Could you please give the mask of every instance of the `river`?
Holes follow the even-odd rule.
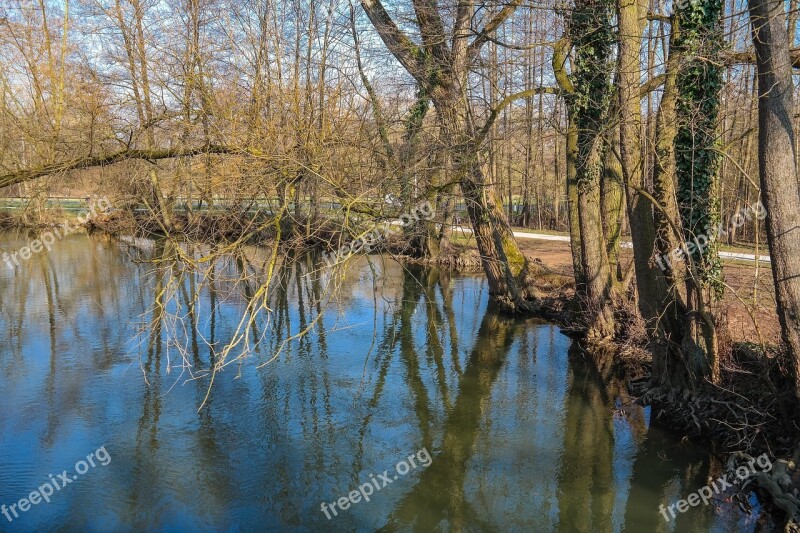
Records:
[[[0,514],[0,531],[615,531],[750,531],[756,520],[722,497],[666,520],[659,510],[699,489],[721,467],[706,450],[680,441],[650,422],[650,411],[631,404],[619,384],[603,382],[591,362],[555,326],[533,319],[511,319],[492,312],[483,279],[401,264],[380,256],[357,259],[346,274],[313,270],[308,258],[280,263],[265,299],[257,284],[240,281],[251,265],[234,260],[214,264],[213,273],[187,271],[172,263],[145,261],[164,249],[146,240],[133,246],[104,237],[75,234],[13,267],[0,261],[0,328],[6,340],[0,346],[0,504],[16,506],[8,518]],[[57,483],[62,472],[71,479],[44,500],[23,511],[18,502],[47,483]],[[210,374],[226,342],[236,334],[248,336],[217,373]],[[29,239],[4,232],[0,244],[5,251],[20,249]],[[250,323],[240,323],[256,301],[261,308]]]

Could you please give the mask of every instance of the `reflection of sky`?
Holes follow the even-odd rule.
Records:
[[[460,397],[460,379],[475,351],[488,300],[485,285],[476,278],[458,277],[421,289],[394,263],[379,264],[380,279],[375,283],[353,273],[341,294],[306,338],[294,340],[275,362],[257,370],[256,365],[271,356],[281,340],[302,330],[317,314],[307,306],[313,287],[302,281],[302,308],[296,279],[287,277],[284,304],[278,293],[271,302],[272,314],[258,323],[267,328],[266,341],[254,356],[219,373],[205,410],[197,411],[207,391],[208,380],[187,381],[181,372],[178,346],[192,346],[189,338],[161,343],[160,357],[137,332],[148,319],[156,276],[149,266],[133,264],[115,245],[77,235],[58,244],[52,254],[35,256],[16,276],[0,268],[0,327],[8,339],[0,348],[0,397],[0,503],[11,504],[104,444],[112,457],[111,465],[92,469],[78,481],[8,525],[0,515],[0,532],[60,528],[85,531],[114,530],[356,529],[371,530],[383,526],[407,496],[430,493],[417,469],[328,522],[320,510],[320,502],[332,502],[421,448],[428,437],[433,461],[447,453],[444,433],[455,402],[480,410],[478,428],[458,427],[457,439],[472,439],[462,478],[465,506],[491,528],[546,531],[558,528],[561,493],[559,487],[565,452],[566,404],[576,385],[570,381],[569,340],[551,326],[518,320],[509,348],[495,347],[501,364],[486,397]],[[657,491],[671,480],[637,479],[638,439],[627,420],[613,420],[613,510],[613,530],[622,531],[633,491]],[[233,289],[220,274],[215,317],[211,319],[209,287],[203,286],[198,309],[200,369],[207,367],[212,322],[217,342],[231,334],[245,305],[240,288]],[[611,416],[611,406],[589,415],[599,420]],[[176,331],[180,321],[173,317],[164,320],[166,330]],[[143,368],[160,368],[144,380]],[[676,474],[688,465],[675,459]],[[597,461],[604,456],[601,449],[590,455]],[[171,302],[167,311],[175,314],[179,306]],[[488,338],[479,351],[495,345]],[[420,522],[425,531],[438,524]],[[414,270],[425,284],[429,278]]]
[[[613,518],[614,531],[621,531],[625,517],[625,511],[630,483],[633,472],[633,464],[635,457],[637,445],[633,431],[627,422],[618,418],[614,418],[613,426],[614,430],[614,458],[613,462],[614,484],[616,489]]]

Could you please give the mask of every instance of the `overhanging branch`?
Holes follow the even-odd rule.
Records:
[[[468,57],[473,58],[479,53],[482,46],[488,41],[490,36],[510,17],[522,2],[522,0],[512,0],[507,4],[487,23],[483,29],[479,31],[473,42],[469,45],[468,52]]]
[[[476,145],[480,146],[490,130],[502,110],[512,103],[516,100],[533,96],[540,94],[551,94],[560,95],[562,91],[556,87],[538,87],[531,89],[512,94],[503,99],[499,104],[492,109],[486,122],[476,137]]]
[[[748,51],[730,52],[723,53],[723,62],[729,66],[739,64],[756,64],[756,58],[755,53],[752,49]],[[800,48],[794,48],[789,51],[793,69],[794,68],[800,68]]]
[[[37,168],[17,171],[0,176],[0,189],[13,185],[45,176],[77,170],[109,165],[124,161],[137,159],[151,161],[184,157],[190,157],[209,154],[222,154],[241,153],[242,150],[215,145],[198,148],[181,150],[177,149],[151,150],[128,149],[103,156],[89,157],[83,157],[44,166]]]

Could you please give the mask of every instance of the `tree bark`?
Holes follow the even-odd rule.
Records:
[[[613,33],[611,26],[611,3],[607,1],[580,0],[576,4],[569,21],[569,29],[575,52],[572,76],[573,93],[567,95],[567,104],[572,108],[578,132],[576,177],[578,196],[578,218],[580,227],[585,293],[581,295],[588,338],[611,338],[615,333],[615,325],[612,295],[614,288],[608,257],[602,214],[601,189],[604,167],[604,150],[603,133],[609,126],[609,109],[613,88],[610,77],[610,59],[612,55]]]
[[[785,22],[784,3],[778,0],[750,0],[750,12],[757,63],[759,104],[759,171],[762,198],[768,214],[766,226],[780,322],[784,340],[791,352],[792,370],[796,396],[800,398],[800,276],[800,213],[800,190],[798,186],[793,118],[794,110],[792,68]]]
[[[650,258],[658,269],[655,285],[661,314],[654,323],[649,323],[654,340],[652,381],[654,386],[678,392],[689,391],[694,387],[682,350],[684,336],[689,328],[683,283],[677,283],[685,274],[685,268],[670,255],[681,245],[681,228],[676,197],[676,174],[674,145],[676,133],[677,74],[681,59],[681,52],[673,45],[679,34],[679,25],[673,16],[669,42],[670,46],[663,91],[656,118],[656,132],[653,171],[654,196],[658,204],[654,217],[656,231],[655,242],[655,257]]]
[[[640,52],[641,48],[644,17],[644,11],[639,0],[620,0],[618,4],[619,42],[618,79],[620,119],[620,157],[626,184],[627,209],[632,229],[631,236],[633,245],[638,307],[643,318],[650,324],[659,317],[666,293],[663,283],[659,278],[656,265],[652,260],[656,235],[652,204],[640,194],[644,187],[644,166],[642,158],[641,135],[642,123],[639,81],[641,70]]]
[[[721,297],[724,287],[721,264],[717,249],[717,229],[719,222],[719,204],[717,190],[720,156],[716,130],[720,106],[720,93],[723,81],[720,54],[722,39],[721,16],[722,0],[700,0],[696,2],[680,4],[674,15],[680,25],[680,37],[674,41],[675,48],[685,56],[677,75],[678,98],[676,107],[677,129],[675,145],[678,204],[687,251],[688,275],[685,279],[689,325],[689,330],[683,340],[683,350],[694,384],[707,378],[715,382],[719,379],[719,363],[715,324],[707,310],[711,297]],[[699,244],[705,238],[704,246]]]
[[[607,147],[604,157],[604,170],[601,185],[602,214],[605,240],[606,238],[608,259],[615,286],[624,280],[619,256],[625,213],[625,206],[624,202],[625,194],[622,186],[624,182],[624,173],[620,158],[621,149],[620,128],[618,124],[606,132],[604,141]],[[617,99],[612,116],[617,114],[619,100]]]
[[[580,294],[585,293],[586,278],[583,268],[583,259],[581,245],[582,240],[581,235],[578,208],[577,169],[578,145],[578,133],[572,106],[567,102],[565,106],[566,110],[566,144],[565,148],[566,164],[566,180],[568,219],[571,251],[576,291]],[[565,37],[556,42],[553,49],[552,64],[554,76],[565,97],[575,91],[566,67],[567,55],[571,42]]]

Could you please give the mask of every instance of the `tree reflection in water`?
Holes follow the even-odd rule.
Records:
[[[41,254],[17,271],[0,272],[0,325],[8,340],[0,348],[0,395],[16,409],[0,410],[0,433],[4,454],[0,462],[0,501],[16,501],[24,487],[35,487],[41,476],[69,465],[93,446],[106,445],[114,460],[65,497],[11,525],[10,531],[40,529],[67,522],[80,529],[286,529],[405,530],[668,531],[657,509],[693,491],[718,468],[704,453],[682,445],[647,425],[647,414],[633,405],[614,411],[629,398],[552,325],[502,316],[491,310],[483,281],[375,257],[362,257],[345,271],[315,272],[313,257],[283,257],[269,277],[262,271],[270,254],[254,248],[196,269],[186,267],[172,243],[140,242],[136,253],[114,241],[83,235],[66,239],[50,254]],[[329,522],[319,509],[424,446],[432,453],[432,465],[414,471]],[[725,507],[725,517],[710,506],[691,510],[677,519],[676,528],[697,531],[750,523]],[[242,357],[222,360],[225,347],[239,336]],[[201,257],[207,251],[195,248],[179,252]]]

